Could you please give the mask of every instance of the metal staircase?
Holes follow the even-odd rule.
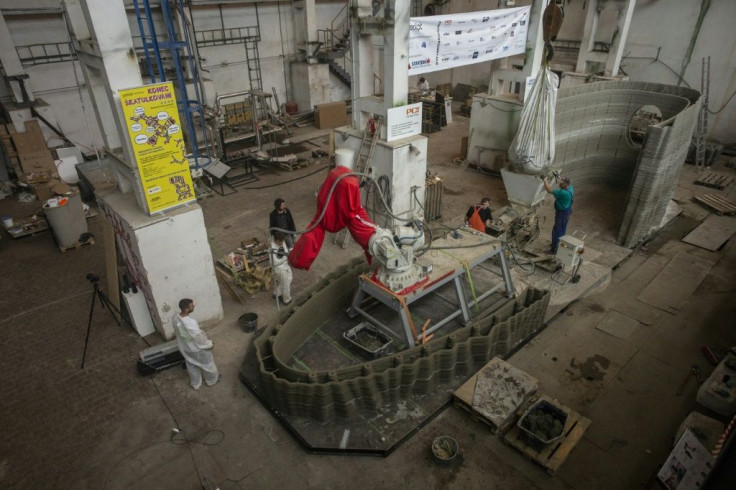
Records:
[[[328,61],[329,70],[341,81],[347,86],[350,87],[352,82],[351,74],[346,70],[336,61],[332,59]]]
[[[351,38],[350,33],[351,26],[347,6],[347,2],[331,22],[330,28],[318,30],[318,37],[317,50],[313,55],[319,62],[328,64],[330,71],[341,81],[349,87],[351,86],[351,75],[346,68],[349,60],[350,52],[350,42]]]

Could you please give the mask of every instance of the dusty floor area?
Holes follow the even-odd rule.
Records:
[[[709,214],[689,201],[693,193],[716,193],[734,200],[734,185],[721,192],[694,186],[695,169],[685,165],[676,197],[684,211],[649,243],[618,258],[608,286],[563,308],[539,335],[508,360],[541,381],[540,389],[593,421],[585,436],[553,477],[460,410],[450,407],[387,458],[308,455],[238,380],[237,373],[252,336],[236,326],[237,317],[246,311],[258,313],[261,327],[276,319],[276,304],[265,291],[238,303],[223,287],[224,319],[208,331],[215,344],[215,358],[225,378],[215,386],[192,391],[183,368],[168,369],[148,378],[136,374],[135,361],[144,344],[133,331],[117,326],[106,311],[95,307],[85,369],[80,369],[92,291],[86,273],[105,274],[99,215],[89,220],[90,231],[101,238],[94,244],[60,254],[48,232],[15,240],[4,234],[0,242],[0,369],[4,373],[0,415],[4,432],[0,449],[0,486],[7,488],[201,488],[204,478],[222,488],[395,488],[614,489],[647,487],[671,449],[675,432],[682,419],[695,407],[696,384],[688,384],[680,397],[675,393],[694,362],[700,365],[706,377],[712,369],[700,351],[706,345],[718,356],[736,343],[734,273],[736,269],[736,249],[733,238],[714,253],[680,241]],[[235,248],[244,239],[254,236],[264,238],[274,198],[285,198],[299,228],[307,225],[314,211],[314,192],[325,176],[318,163],[300,170],[259,169],[260,180],[227,197],[215,196],[201,200],[214,259]],[[501,178],[482,174],[452,162],[469,127],[467,118],[457,115],[449,126],[429,138],[429,168],[445,180],[443,222],[457,225],[469,204],[483,196],[490,196],[495,210],[506,204]],[[625,190],[578,184],[571,228],[587,232],[586,246],[605,255],[612,250],[623,210]],[[679,253],[702,259],[709,265],[696,289],[673,311],[665,311],[635,299]],[[310,272],[295,272],[292,289],[295,294],[348,259],[363,254],[354,244],[343,250],[326,239],[323,252]],[[460,456],[452,468],[437,467],[429,451],[432,440],[445,433],[459,442]],[[0,201],[0,214],[30,215],[39,204],[20,205],[10,198]],[[551,203],[546,204],[539,247],[547,246],[552,223]],[[721,164],[712,170],[735,173]]]

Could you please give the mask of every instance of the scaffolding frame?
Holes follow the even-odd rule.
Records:
[[[208,151],[209,146],[199,85],[199,73],[192,53],[190,36],[182,0],[162,1],[157,4],[161,12],[166,33],[166,39],[161,39],[158,34],[152,16],[150,0],[133,0],[133,5],[140,33],[146,67],[152,83],[158,83],[168,81],[164,65],[164,53],[169,52],[168,58],[173,66],[174,81],[179,92],[177,100],[179,113],[184,122],[189,149],[193,162],[189,165],[197,170],[212,163]],[[190,97],[185,70],[189,72],[194,92],[193,97]],[[201,133],[206,154],[201,154],[197,126]],[[177,17],[183,23],[181,40],[176,25]]]

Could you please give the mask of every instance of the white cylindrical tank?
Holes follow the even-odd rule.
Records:
[[[65,248],[75,244],[80,241],[80,236],[88,231],[85,215],[79,191],[75,187],[71,191],[57,198],[53,198],[46,201],[43,206],[43,210],[49,225],[59,246]]]

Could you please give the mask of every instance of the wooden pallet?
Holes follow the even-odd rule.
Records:
[[[520,451],[524,456],[545,468],[550,475],[554,475],[557,470],[565,461],[572,450],[580,440],[591,423],[591,421],[546,395],[542,395],[538,399],[543,399],[568,413],[568,418],[564,430],[564,437],[539,451],[528,446],[521,437],[521,430],[517,425],[513,425],[503,438],[506,443]],[[521,409],[517,414],[521,415],[524,413]],[[532,402],[522,410],[531,406]]]
[[[712,194],[694,196],[692,200],[710,209],[720,215],[726,214],[727,215],[736,214],[736,204],[730,201],[728,201],[719,196]]]
[[[465,411],[470,414],[471,418],[489,427],[492,435],[502,431],[510,425],[515,419],[513,413],[507,419],[502,422],[494,422],[478,411],[473,407],[476,385],[478,377],[478,373],[476,373],[458,388],[453,394],[453,402],[454,406]],[[538,381],[530,376],[526,375],[529,379],[534,381],[535,385],[525,398],[520,402],[520,406],[525,406],[529,398],[536,390],[538,385]],[[497,359],[493,359],[482,368],[479,372],[494,363],[500,361]]]
[[[38,233],[48,230],[49,226],[44,216],[40,214],[24,218],[16,221],[12,227],[4,227],[5,229],[12,238],[18,238],[26,236],[32,236]]]
[[[77,242],[66,247],[58,246],[61,253],[66,253],[66,251],[73,249],[78,249],[85,245],[91,245],[95,243],[94,238],[90,237],[87,241],[83,242]]]
[[[308,161],[295,159],[291,159],[293,160],[283,161],[273,160],[273,162],[281,168],[290,171],[294,171],[292,170],[305,167],[308,165]]]
[[[473,410],[472,406],[457,398],[453,398],[453,405],[457,408],[461,409],[465,411],[469,414],[472,419],[483,424],[487,426],[492,434],[497,434],[501,428],[498,427],[480,414]]]
[[[696,179],[693,184],[719,189],[719,190],[723,190],[727,186],[734,181],[734,177],[722,174],[710,172]]]

